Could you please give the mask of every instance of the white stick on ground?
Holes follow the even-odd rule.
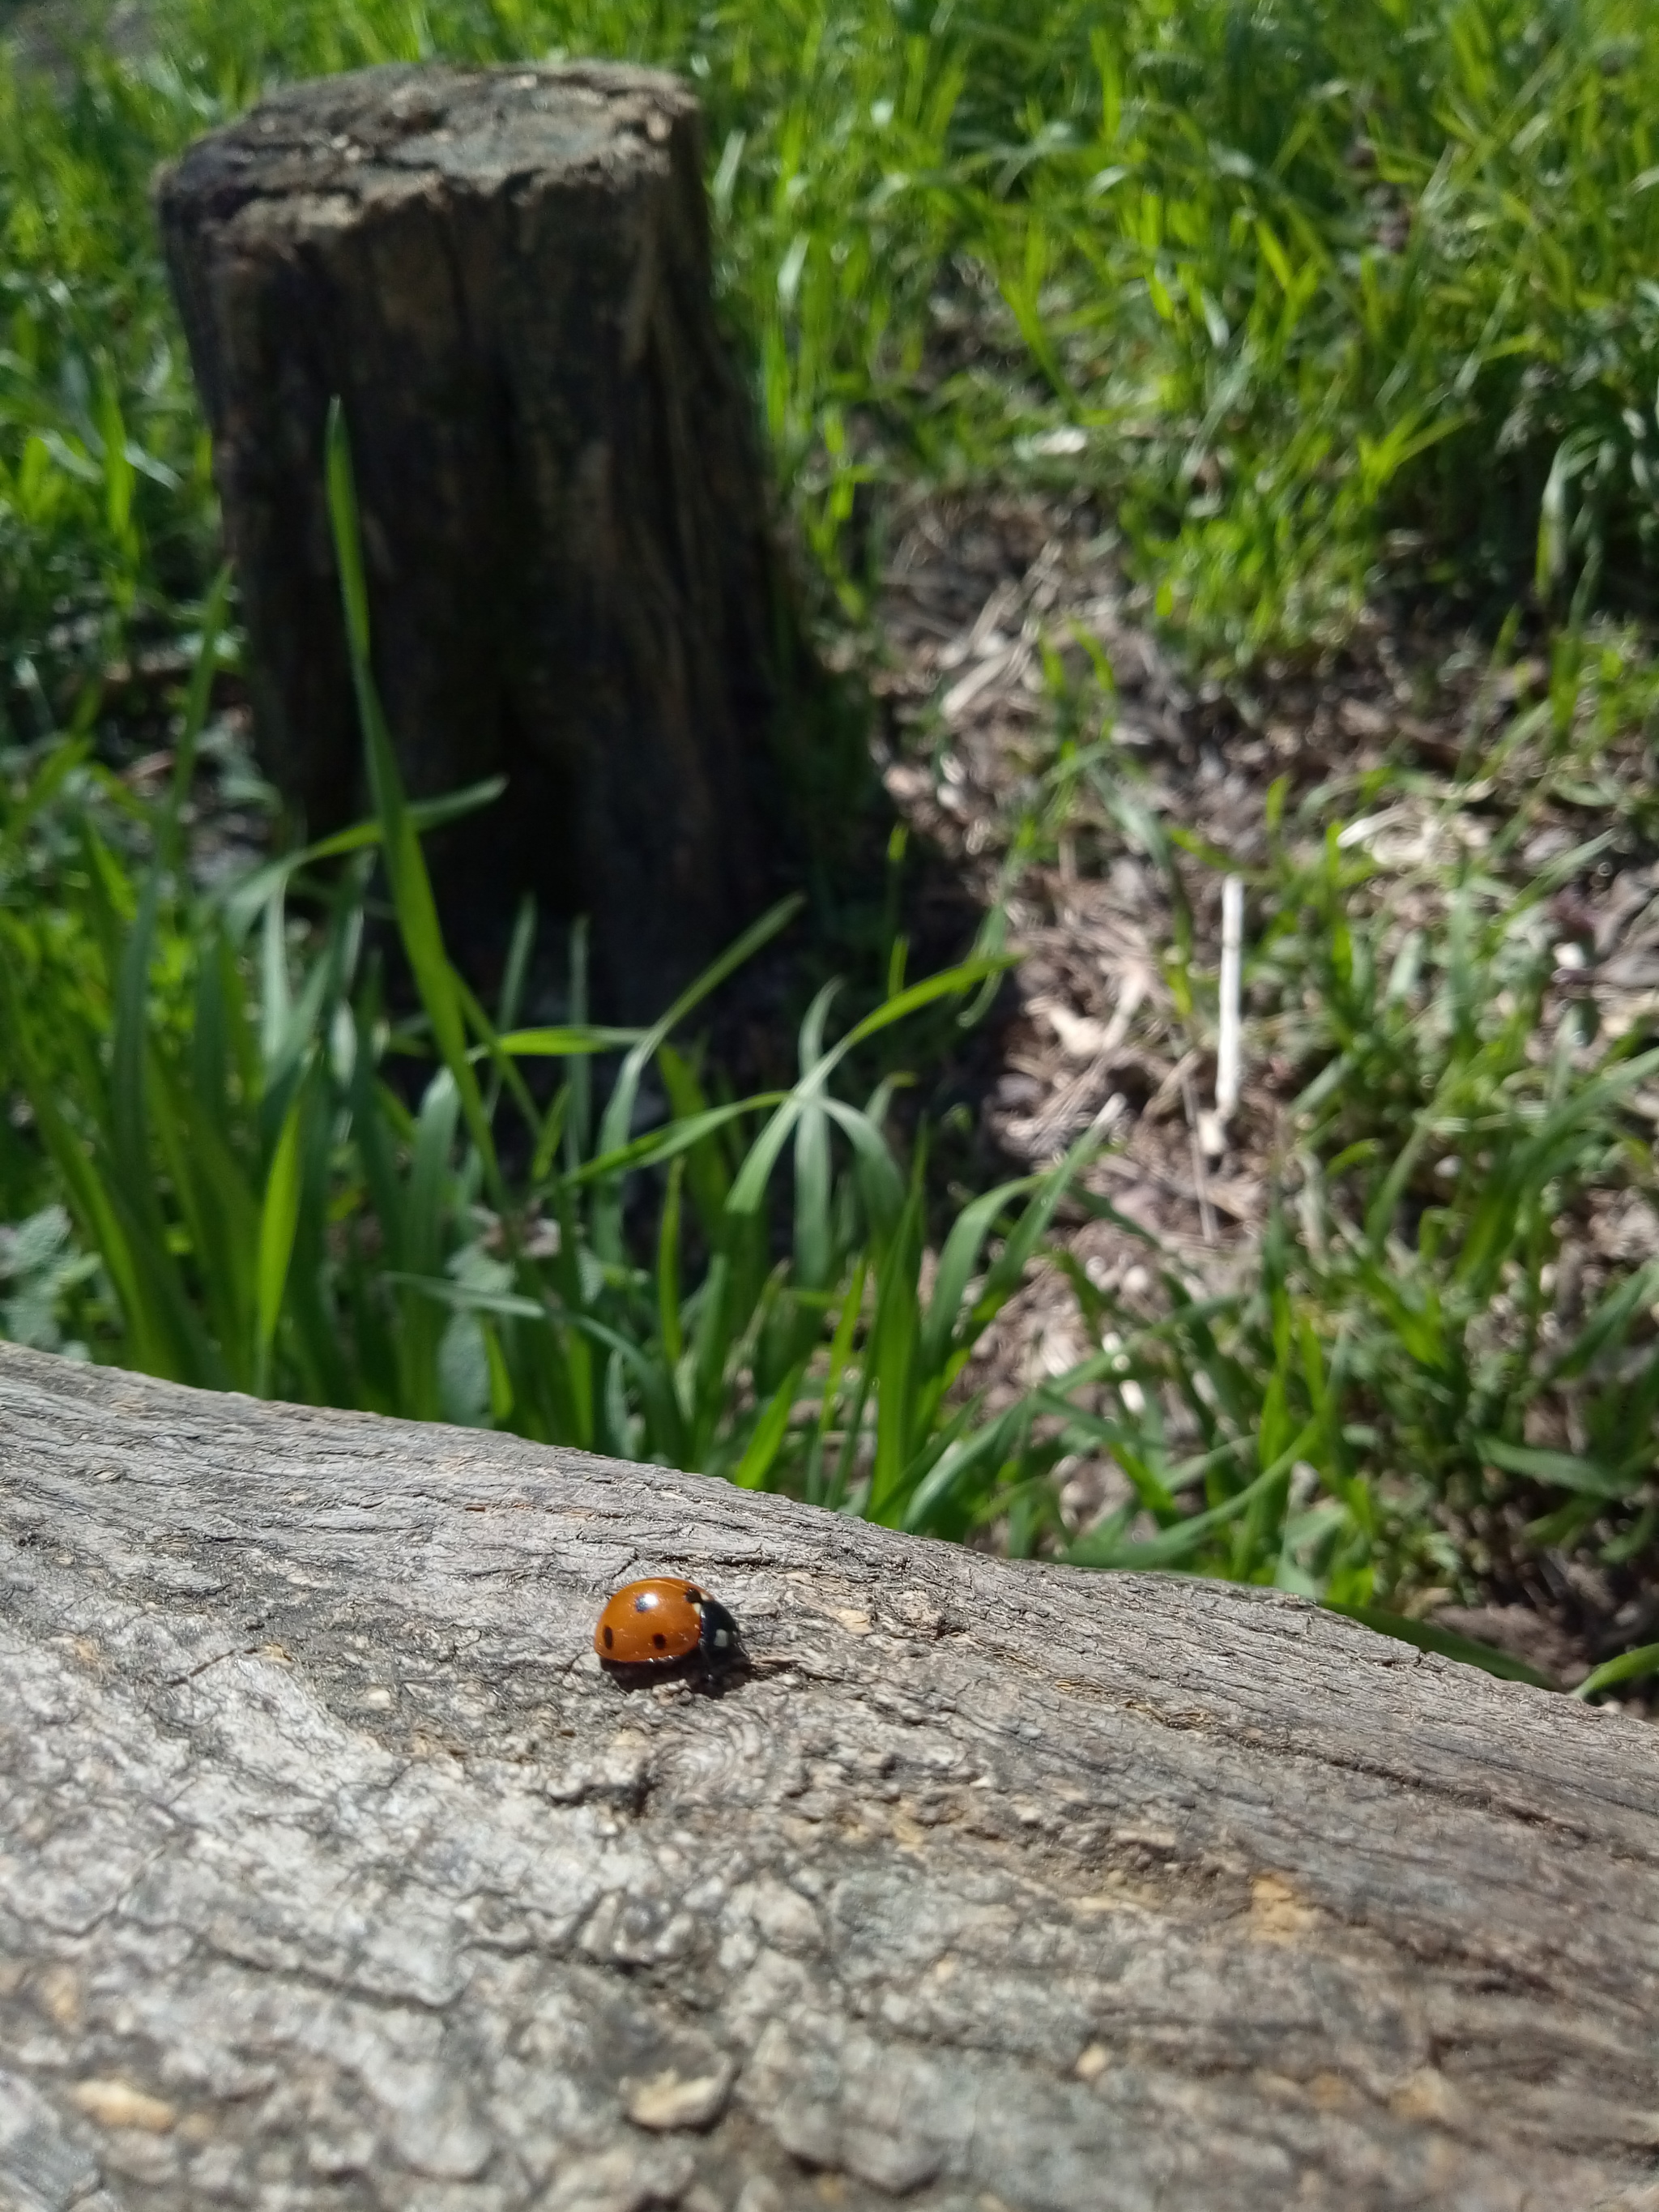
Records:
[[[1241,878],[1231,875],[1224,879],[1222,903],[1222,947],[1219,986],[1219,1030],[1216,1086],[1216,1113],[1224,1123],[1237,1108],[1241,1076],[1241,1005],[1243,885]]]

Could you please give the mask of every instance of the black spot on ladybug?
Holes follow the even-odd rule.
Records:
[[[666,1638],[660,1632],[653,1633],[653,1645],[656,1649],[662,1650],[666,1649]]]
[[[614,1631],[608,1626],[603,1629],[603,1638],[607,1650],[614,1645]]]

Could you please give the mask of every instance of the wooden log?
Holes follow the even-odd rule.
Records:
[[[364,809],[362,759],[324,489],[323,433],[331,394],[343,398],[362,507],[379,683],[410,788],[431,796],[501,771],[511,779],[506,801],[440,845],[441,884],[460,927],[499,918],[526,887],[554,915],[592,916],[603,1011],[648,1018],[752,916],[798,856],[822,762],[801,720],[807,662],[773,550],[748,406],[714,320],[698,106],[676,79],[650,70],[590,64],[488,71],[386,66],[288,88],[195,145],[156,185],[162,240],[214,440],[215,471],[241,592],[259,755],[317,834]]]
[[[693,1478],[470,1432],[211,1396],[4,1348],[0,1376],[0,2199],[8,2208],[361,2207],[869,2212],[898,2197],[930,2212],[1651,2212],[1659,2118],[1659,1736],[1641,1722],[1448,1667],[1284,1595],[1163,1577],[1101,1577],[946,1548]],[[755,1663],[716,1693],[681,1684],[625,1693],[599,1672],[589,1638],[604,1595],[650,1569],[696,1575],[738,1613]]]

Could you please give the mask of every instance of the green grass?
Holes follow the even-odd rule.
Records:
[[[1306,835],[1332,799],[1316,792],[1291,823],[1282,784],[1270,792],[1267,862],[1244,873],[1257,916],[1245,976],[1256,1057],[1277,1057],[1296,1078],[1257,1266],[1242,1287],[1206,1295],[1134,1224],[1159,1287],[1152,1301],[1101,1289],[1073,1255],[1060,1256],[1099,1354],[1037,1398],[1128,1478],[1122,1505],[1064,1550],[1076,1565],[1177,1568],[1275,1584],[1363,1611],[1437,1586],[1472,1600],[1486,1577],[1513,1585],[1518,1551],[1548,1550],[1620,1571],[1654,1558],[1656,1420],[1659,1414],[1659,1260],[1619,1269],[1576,1310],[1564,1302],[1565,1258],[1594,1194],[1654,1191],[1651,1141],[1629,1105],[1659,1073],[1650,1022],[1603,1038],[1585,1004],[1553,1001],[1553,894],[1587,872],[1609,834],[1562,853],[1518,885],[1507,862],[1528,817],[1523,807],[1477,864],[1388,876],[1332,821],[1322,839]],[[1027,822],[1026,836],[1106,834],[1123,822],[1179,890],[1178,851],[1136,800],[1134,766],[1115,752],[1109,736],[1060,763],[1063,805]],[[1213,1046],[1216,984],[1192,963],[1190,915],[1178,892],[1167,975],[1195,1048]]]
[[[1525,592],[1581,613],[1613,593],[1654,605],[1659,368],[1659,22],[1643,0],[1290,1],[1249,11],[1231,0],[1134,0],[1109,14],[1072,0],[1004,0],[996,9],[798,0],[694,7],[671,0],[356,0],[341,6],[157,0],[155,57],[125,67],[92,56],[61,98],[15,80],[0,85],[4,380],[0,393],[0,641],[43,669],[100,667],[124,623],[167,615],[212,572],[210,501],[201,434],[159,273],[143,188],[152,164],[280,76],[434,52],[494,59],[556,50],[636,55],[686,70],[705,99],[725,300],[753,359],[775,464],[824,571],[856,607],[867,579],[868,534],[848,526],[871,477],[1060,472],[1110,495],[1135,562],[1200,650],[1233,658],[1338,635],[1379,579],[1502,608]]]
[[[1647,1070],[1647,1036],[1546,1037],[1545,896],[1514,857],[1544,797],[1647,850],[1655,828],[1639,736],[1659,697],[1644,637],[1659,572],[1659,15],[1643,1],[1124,0],[1125,3],[757,0],[157,0],[153,48],[123,62],[95,46],[60,82],[0,69],[0,1323],[183,1378],[477,1421],[698,1467],[954,1535],[993,1521],[1016,1550],[1062,1541],[1048,1473],[1068,1450],[1109,1451],[1135,1497],[1074,1553],[1272,1581],[1367,1609],[1435,1584],[1478,1589],[1521,1499],[1535,1546],[1653,1572],[1654,1282],[1627,1273],[1563,1332],[1553,1278],[1573,1210],[1612,1182],[1652,1188],[1651,1152],[1626,1105]],[[963,1364],[1041,1247],[1061,1178],[963,1196],[942,1228],[924,1147],[894,1151],[876,1048],[919,999],[897,989],[832,1042],[833,1000],[814,1002],[787,1095],[731,1100],[692,1043],[701,1002],[645,1036],[599,1037],[582,1018],[580,939],[565,1029],[513,1042],[531,922],[497,1006],[479,1007],[445,958],[418,843],[368,686],[361,696],[377,811],[352,849],[287,859],[210,896],[183,867],[189,763],[216,659],[234,659],[205,445],[145,201],[152,166],[281,77],[436,52],[489,60],[558,51],[640,57],[686,70],[705,101],[721,299],[830,625],[866,622],[890,491],[915,483],[1086,486],[1112,515],[1123,562],[1188,656],[1226,678],[1329,650],[1377,602],[1521,631],[1549,666],[1539,708],[1468,760],[1460,788],[1486,778],[1504,825],[1486,866],[1391,890],[1325,834],[1382,793],[1325,791],[1289,808],[1250,891],[1256,1033],[1304,1082],[1257,1279],[1201,1303],[1171,1273],[1157,1314],[1111,1310],[1077,1279],[1100,1353],[995,1419],[960,1395]],[[114,771],[136,745],[108,671],[165,646],[198,672],[173,702],[173,792],[151,802]],[[1032,842],[1086,807],[1173,866],[1112,747],[1059,762]],[[368,945],[398,930],[421,1008],[394,1024]],[[1207,990],[1179,906],[1170,969],[1204,1032]],[[1404,889],[1429,894],[1442,926],[1416,938]],[[343,453],[333,486],[343,544],[351,537]]]
[[[1259,1260],[1242,1285],[1205,1294],[1145,1236],[1153,1297],[1101,1289],[1073,1257],[1061,1260],[1101,1353],[1078,1423],[1128,1480],[1122,1505],[1065,1550],[1078,1565],[1171,1567],[1273,1583],[1376,1617],[1376,1601],[1516,1592],[1542,1557],[1590,1569],[1634,1594],[1651,1584],[1659,1522],[1659,1261],[1596,1267],[1577,1289],[1596,1205],[1656,1194],[1650,1104],[1659,1059],[1652,1006],[1601,1031],[1595,1002],[1560,990],[1559,896],[1619,855],[1651,854],[1652,677],[1628,635],[1604,629],[1598,642],[1567,630],[1534,683],[1540,696],[1483,744],[1477,712],[1463,762],[1434,779],[1405,758],[1331,776],[1292,799],[1286,780],[1269,788],[1261,858],[1239,861],[1152,812],[1133,751],[1114,744],[1111,696],[1058,680],[1055,757],[1030,784],[1010,844],[1043,857],[1063,830],[1085,867],[1127,844],[1164,877],[1171,923],[1164,966],[1176,1020],[1194,1052],[1214,1052],[1218,988],[1193,920],[1212,868],[1239,873],[1249,902],[1244,982],[1252,1057],[1278,1063],[1285,1104]],[[1364,832],[1395,807],[1411,817],[1417,860],[1382,866]],[[1521,853],[1547,823],[1554,857],[1528,866]],[[1596,830],[1575,845],[1559,826],[1575,815]],[[1500,640],[1488,687],[1508,668],[1513,639]]]

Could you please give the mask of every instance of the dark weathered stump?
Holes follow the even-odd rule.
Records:
[[[697,105],[675,79],[636,69],[586,64],[480,72],[388,66],[289,88],[198,143],[157,182],[162,237],[212,431],[227,534],[241,583],[260,756],[318,833],[362,808],[362,763],[322,477],[329,397],[343,397],[362,503],[380,685],[411,789],[430,795],[505,771],[508,796],[440,854],[455,908],[501,908],[523,886],[557,914],[590,913],[612,1012],[657,1012],[672,987],[725,944],[774,888],[803,798],[785,756],[798,635],[775,568],[747,401],[722,349],[713,313]]]
[[[0,2204],[9,2212],[410,2207],[420,2212],[872,2212],[893,2198],[943,2212],[1654,2212],[1659,1971],[1659,1732],[1632,1719],[1448,1667],[1286,1596],[1155,1577],[1092,1577],[935,1546],[692,1477],[537,1449],[507,1437],[215,1397],[0,1347]],[[646,1571],[694,1573],[738,1613],[757,1665],[722,1690],[618,1691],[592,1659],[591,1623],[611,1588]]]

